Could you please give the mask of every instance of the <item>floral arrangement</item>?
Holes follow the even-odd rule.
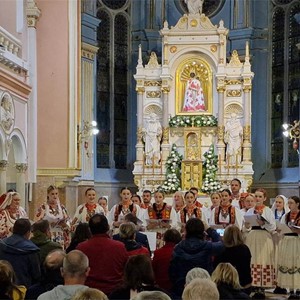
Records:
[[[221,189],[221,185],[219,181],[216,178],[216,173],[218,169],[218,157],[219,156],[215,155],[214,149],[214,145],[211,145],[208,150],[204,155],[205,161],[204,159],[203,168],[203,174],[204,174],[203,178],[203,182],[202,186],[201,191],[207,194],[218,191]]]
[[[176,144],[173,144],[171,150],[170,154],[167,159],[166,166],[166,179],[163,185],[159,188],[162,190],[166,193],[172,193],[177,191],[181,189],[181,164],[183,157],[177,150],[177,148]]]
[[[218,122],[216,117],[211,115],[188,116],[184,116],[176,115],[178,116],[170,117],[169,122],[169,127],[193,127],[191,126],[198,127],[213,126],[217,126]]]

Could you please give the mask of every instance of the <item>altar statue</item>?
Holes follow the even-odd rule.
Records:
[[[237,114],[233,113],[232,112],[230,120],[226,123],[225,128],[225,135],[224,140],[227,145],[226,156],[228,163],[235,164],[239,163],[241,158],[241,149],[243,137],[243,128],[239,119],[237,119]]]
[[[205,111],[205,106],[203,89],[202,89],[200,80],[194,76],[196,76],[197,75],[193,72],[190,73],[190,78],[187,82],[185,91],[184,100],[183,111],[186,112],[190,112]]]
[[[196,14],[198,13],[202,14],[202,12],[204,0],[185,0],[186,5],[187,3],[188,12],[191,14]]]
[[[149,119],[147,123],[146,128],[143,128],[142,133],[143,131],[143,139],[145,143],[145,164],[150,166],[154,165],[158,165],[161,158],[160,144],[162,136],[162,128],[160,123],[157,118],[157,116],[155,113],[151,113],[149,117]]]

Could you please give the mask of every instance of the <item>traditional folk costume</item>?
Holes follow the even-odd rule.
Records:
[[[211,215],[209,222],[209,225],[222,225],[225,227],[229,225],[229,224],[233,224],[237,226],[237,227],[241,229],[242,228],[243,220],[242,216],[239,209],[235,207],[234,208],[231,204],[227,206],[220,206],[216,207],[212,210]]]
[[[2,239],[8,237],[12,235],[12,229],[14,225],[15,221],[21,218],[28,218],[26,211],[21,207],[16,208],[12,208],[8,205],[7,207],[0,212],[0,239]]]
[[[106,215],[105,214],[105,212],[102,206],[101,206],[97,203],[92,204],[84,203],[86,204],[79,205],[76,210],[72,223],[72,225],[77,225],[80,223],[88,223],[91,217],[96,214],[98,213]]]
[[[65,249],[69,245],[70,239],[70,219],[66,209],[62,204],[58,201],[56,205],[51,206],[47,203],[42,204],[38,209],[36,216],[37,221],[40,220],[48,220],[50,225],[51,240],[58,243]]]
[[[249,248],[252,256],[251,259],[251,274],[253,279],[252,286],[256,287],[265,288],[271,288],[274,286],[275,274],[275,264],[274,266],[275,255],[274,246],[272,238],[272,233],[276,230],[276,226],[274,216],[270,208],[264,205],[254,207],[250,208],[245,215],[249,215],[258,214],[262,216],[265,220],[265,224],[261,226],[257,225],[252,227],[246,238],[246,244]]]
[[[177,214],[175,210],[172,206],[165,203],[163,203],[162,208],[158,210],[156,203],[154,203],[152,207],[148,207],[148,210],[145,211],[144,216],[144,222],[146,226],[146,220],[170,220],[171,222],[171,227],[176,228],[178,227],[178,219]],[[153,231],[157,233],[156,240],[157,249],[162,247],[164,243],[163,240],[163,236],[165,232],[168,228],[162,227],[156,227],[158,228],[151,229],[148,231]]]
[[[280,241],[278,249],[278,274],[277,283],[279,287],[283,288],[287,288],[293,290],[300,289],[300,236],[296,233],[289,233],[284,235],[283,239]],[[300,226],[300,212],[299,209],[297,213],[289,212],[282,217],[281,222],[287,225],[293,225]]]
[[[276,224],[277,223],[280,222],[283,216],[290,211],[288,205],[288,198],[283,195],[278,195],[275,199],[278,197],[282,198],[284,203],[284,206],[282,211],[279,211],[276,207],[276,199],[274,202],[271,208],[272,211],[274,215]],[[276,270],[276,275],[278,272],[277,268],[278,264],[278,247],[280,242],[283,237],[281,234],[276,231],[272,236],[274,244],[275,257],[275,261],[274,262]]]
[[[197,218],[201,220],[206,223],[208,222],[205,214],[202,209],[194,204],[190,207],[185,206],[184,208],[183,208],[178,212],[180,221],[181,223],[186,224],[189,219],[193,218]]]

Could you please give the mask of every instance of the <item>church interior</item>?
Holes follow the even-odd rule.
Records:
[[[60,0],[11,0],[0,2],[0,194],[14,188],[20,193],[23,206],[32,217],[38,207],[46,198],[48,185],[58,186],[60,199],[72,216],[77,206],[83,202],[86,188],[93,186],[99,196],[107,196],[110,208],[118,202],[120,189],[125,186],[139,193],[146,189],[153,191],[160,188],[170,195],[179,189],[186,190],[196,185],[202,192],[200,196],[205,198],[213,190],[229,187],[232,178],[240,178],[244,192],[260,188],[267,189],[269,201],[279,194],[299,196],[300,170],[299,162],[300,58],[300,0],[205,0],[201,12],[194,15],[184,0]],[[287,138],[282,134],[287,123]]]

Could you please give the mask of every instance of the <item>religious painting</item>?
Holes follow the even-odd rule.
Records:
[[[176,71],[176,114],[181,115],[189,115],[212,114],[212,73],[210,65],[202,58],[194,57],[195,58],[190,58],[182,62],[179,66]]]

